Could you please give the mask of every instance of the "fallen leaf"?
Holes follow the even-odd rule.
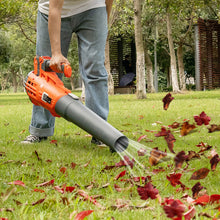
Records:
[[[191,180],[195,180],[204,179],[208,174],[210,170],[207,168],[202,168],[198,170],[193,173],[190,179]]]
[[[201,142],[200,144],[196,145],[196,146],[200,148],[200,151],[197,153],[201,153],[208,150],[212,148],[213,147],[207,144],[208,143]]]
[[[209,203],[210,199],[210,196],[206,194],[202,196],[201,196],[195,200],[194,201],[195,205],[202,205],[203,206]]]
[[[70,166],[71,168],[72,169],[76,169],[74,168],[78,165],[76,163],[72,162]]]
[[[40,189],[37,188],[32,191],[36,192],[45,193],[45,191],[41,189]]]
[[[85,199],[86,200],[92,203],[98,207],[104,210],[104,207],[93,198],[89,196],[86,192],[82,190],[79,190],[77,191],[78,195],[79,195]]]
[[[117,180],[122,177],[126,174],[126,170],[123,171],[117,175],[114,179],[115,180]]]
[[[40,187],[52,185],[54,184],[54,179],[51,180],[40,184],[35,185],[37,186],[35,187]]]
[[[188,134],[194,129],[197,127],[193,124],[189,124],[189,123],[190,122],[186,121],[182,124],[180,131],[181,136],[184,136]]]
[[[137,141],[138,142],[139,142],[143,139],[147,138],[147,135],[143,135],[139,137]]]
[[[198,197],[198,193],[204,188],[200,183],[201,182],[196,183],[192,188],[193,198],[197,198]]]
[[[178,201],[180,200],[174,200],[171,204],[167,205],[164,205],[163,208],[168,218],[173,218],[173,220],[175,216],[180,217],[178,218],[182,219],[183,214],[185,210],[185,205],[180,202]]]
[[[10,185],[17,185],[25,187],[25,185],[22,181],[18,180],[15,181],[7,183]]]
[[[181,184],[180,179],[182,175],[181,173],[174,173],[172,174],[171,174],[168,176],[167,177],[168,180],[170,181],[171,185],[175,187],[177,185],[181,185],[182,183]]]
[[[180,169],[181,168],[184,161],[186,161],[187,157],[188,158],[184,151],[179,152],[177,155],[176,155],[174,159],[175,163],[175,167],[176,169]]]
[[[86,216],[90,215],[93,211],[94,210],[85,210],[87,211],[83,211],[79,213],[75,216],[74,220],[83,220]]]
[[[32,203],[33,206],[39,204],[43,203],[45,201],[46,197],[44,198]]]
[[[220,131],[220,125],[213,124],[211,125],[210,126],[208,129],[210,134],[211,133],[216,131]]]
[[[155,133],[155,137],[167,136],[168,134],[168,132],[165,127],[161,127],[161,131],[156,134]]]
[[[201,126],[203,124],[208,125],[211,119],[211,118],[207,116],[205,112],[204,111],[198,116],[194,116],[194,119],[198,126]]]
[[[172,125],[168,125],[169,128],[175,129],[180,127],[180,123],[176,122],[175,121]]]
[[[184,216],[183,214],[185,220],[189,220],[193,219],[196,213],[196,211],[194,207],[195,206],[191,207],[185,214],[184,212]]]
[[[210,162],[211,166],[211,170],[214,171],[215,170],[218,163],[219,163],[220,159],[218,154],[217,154],[211,158]]]
[[[66,172],[67,168],[65,167],[61,167],[60,170],[60,172],[64,174]]]
[[[50,144],[55,144],[57,147],[57,140],[52,140],[51,139]]]
[[[133,168],[135,160],[134,159],[130,160],[131,159],[127,156],[124,156],[124,160],[120,160],[120,162],[115,164],[116,167],[129,166],[132,168]]]
[[[163,103],[163,106],[164,110],[167,110],[171,102],[174,98],[175,97],[172,97],[171,93],[169,93],[162,99]]]
[[[143,187],[141,186],[137,188],[138,194],[139,194],[141,199],[143,200],[147,200],[148,198],[155,199],[156,199],[158,194],[159,194],[159,191],[149,182],[144,186]]]

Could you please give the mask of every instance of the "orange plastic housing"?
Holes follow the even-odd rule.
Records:
[[[49,71],[45,71],[45,61],[46,61],[51,58],[47,57],[35,57],[34,62],[34,71],[30,72],[26,81],[25,86],[26,91],[29,97],[33,104],[41,106],[50,111],[53,116],[60,117],[55,111],[55,106],[58,100],[62,97],[72,92],[66,88],[65,88],[63,83],[58,77],[55,72]]]

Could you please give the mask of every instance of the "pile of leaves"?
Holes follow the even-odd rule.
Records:
[[[220,160],[219,155],[213,146],[203,142],[197,143],[198,151],[186,151],[175,152],[175,145],[176,139],[173,133],[174,130],[178,129],[181,136],[189,135],[192,132],[199,126],[208,126],[208,132],[220,131],[220,125],[210,124],[211,119],[204,111],[194,117],[194,123],[190,123],[189,119],[181,122],[174,122],[168,126],[162,126],[160,131],[156,131],[145,130],[154,134],[155,138],[164,138],[168,149],[174,156],[174,160],[169,164],[163,167],[160,167],[151,171],[147,171],[148,175],[144,176],[133,176],[129,173],[129,169],[134,169],[136,165],[135,159],[126,156],[115,164],[106,164],[101,171],[107,173],[113,170],[123,169],[119,173],[115,175],[113,181],[114,190],[119,193],[125,192],[136,193],[141,201],[157,200],[167,218],[175,220],[179,220],[183,219],[188,220],[192,219],[196,216],[204,216],[214,220],[218,218],[220,211],[220,194],[209,194],[206,189],[205,185],[202,185],[199,181],[206,178],[210,172],[214,173]],[[66,205],[70,204],[67,194],[73,194],[75,199],[77,198],[92,204],[99,210],[130,210],[141,209],[145,210],[152,209],[146,202],[144,205],[134,205],[129,201],[118,198],[111,206],[107,207],[101,204],[100,200],[105,197],[101,195],[91,195],[91,191],[95,186],[95,182],[83,189],[79,184],[68,186],[65,182],[61,185],[56,185],[56,178],[37,184],[31,188],[29,192],[40,193],[42,198],[29,204],[23,204],[17,200],[13,200],[17,206],[24,205],[34,206],[42,204],[47,200],[47,188],[60,193],[61,202]],[[173,188],[173,195],[169,197],[162,197],[159,189],[153,183],[152,176],[156,175],[165,171],[172,171],[165,177],[169,183]],[[157,147],[151,150],[147,163],[152,167],[158,165],[167,155],[167,151],[164,152]],[[10,195],[14,194],[17,186],[27,188],[26,183],[20,180],[15,180],[6,184],[13,186],[5,192],[1,194],[0,198],[2,202],[6,201]],[[201,160],[202,157],[209,162],[209,168],[204,167],[197,170],[188,168],[191,160]],[[95,211],[95,209],[81,211],[80,213],[75,211],[69,215],[69,219],[81,220]],[[197,206],[207,206],[212,205],[213,210],[217,210],[213,217],[206,213],[203,212],[197,213]],[[190,189],[181,179],[184,175],[194,170],[188,181],[197,181]],[[73,162],[68,166],[60,167],[59,171],[64,175],[68,175],[68,169],[76,169],[77,164]],[[170,102],[174,99],[169,92],[163,99],[164,106],[164,110],[168,110]],[[143,148],[136,152],[140,158],[146,157],[147,151]],[[1,207],[0,212],[13,212],[15,208]],[[175,199],[174,193],[182,192],[183,196],[179,199]],[[146,134],[138,138],[138,143],[146,138]],[[36,150],[34,154],[39,161],[42,160]],[[106,188],[112,183],[107,183],[100,188]],[[4,157],[5,153],[0,151],[0,157]],[[50,144],[57,144],[57,140],[53,140]],[[85,167],[89,166],[89,162],[83,165]],[[0,218],[0,220],[7,220],[7,218]]]

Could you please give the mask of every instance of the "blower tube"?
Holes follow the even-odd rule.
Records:
[[[84,130],[103,142],[104,143],[109,146],[111,151],[121,152],[125,150],[128,146],[129,142],[128,138],[115,128],[88,108],[82,104],[78,97],[71,93],[62,97],[58,100],[55,106],[55,112],[62,117],[71,122],[72,122]]]

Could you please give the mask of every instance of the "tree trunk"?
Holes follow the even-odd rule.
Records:
[[[17,73],[16,72],[12,72],[12,80],[13,86],[14,90],[13,88],[14,93],[17,93],[17,89],[18,85],[17,80]]]
[[[83,80],[82,82],[82,92],[80,98],[83,103],[85,100],[85,88]]]
[[[184,45],[180,44],[177,50],[178,65],[179,71],[180,87],[180,88],[182,91],[186,90],[185,74],[184,71],[183,55],[183,46]]]
[[[147,83],[147,92],[149,93],[153,93],[155,92],[154,83],[153,69],[153,65],[149,55],[147,52],[145,54],[146,67]],[[144,50],[146,51],[148,50]]]
[[[146,92],[145,73],[145,60],[144,49],[142,31],[141,20],[142,4],[142,0],[134,0],[134,14],[135,34],[135,41],[137,58],[136,63],[136,81],[137,79],[136,87],[136,95],[138,99],[145,99],[146,97]]]
[[[172,80],[172,86],[173,92],[179,92],[179,86],[177,72],[176,57],[174,47],[172,35],[172,29],[171,25],[170,16],[169,12],[167,12],[167,30],[168,40],[170,55],[171,74]]]
[[[70,80],[71,90],[74,90],[75,89],[74,82],[74,77],[72,76],[68,79]]]
[[[108,94],[110,95],[114,95],[114,83],[113,78],[111,74],[110,67],[110,62],[109,47],[109,37],[108,37],[106,42],[105,53],[105,67],[108,74]]]

